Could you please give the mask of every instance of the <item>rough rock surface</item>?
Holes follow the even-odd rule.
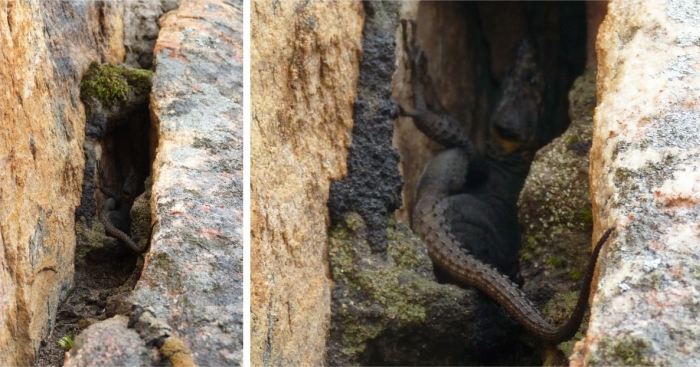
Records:
[[[593,224],[591,210],[589,179],[589,150],[591,144],[596,93],[595,86],[596,74],[594,66],[590,68],[576,80],[569,94],[571,123],[566,131],[536,154],[519,200],[519,217],[522,229],[521,274],[525,280],[523,289],[550,320],[557,324],[564,322],[572,310],[577,299],[582,277],[587,265],[591,248]],[[567,342],[563,349],[567,355],[571,354],[572,342]]]
[[[153,170],[152,207],[156,222],[143,273],[131,297],[134,302],[153,309],[156,316],[166,320],[181,337],[199,365],[238,365],[242,358],[243,269],[242,212],[243,149],[242,76],[242,1],[183,1],[177,10],[167,14],[161,20],[161,30],[154,51],[155,72],[151,97],[151,114],[159,139]]]
[[[124,4],[124,13],[123,17],[124,29],[125,64],[129,67],[150,69],[153,64],[153,52],[160,27],[157,22],[161,15],[177,8],[178,4],[181,0],[123,0]]]
[[[390,145],[393,132],[393,121],[399,109],[391,98],[391,82],[395,64],[393,53],[387,52],[395,48],[394,35],[398,22],[399,2],[364,2],[365,10],[367,14],[362,35],[362,53],[356,100],[353,109],[353,120],[352,143],[348,157],[348,175],[341,180],[332,183],[328,204],[332,222],[336,223],[341,220],[344,213],[352,211],[362,215],[368,227],[368,240],[374,252],[384,252],[386,248],[386,229],[388,216],[401,206],[402,180],[398,169],[399,159],[398,152]]]
[[[371,251],[367,240],[368,228],[357,213],[348,213],[330,233],[329,260],[334,283],[332,308],[333,314],[327,365],[349,365],[531,365],[540,362],[529,347],[517,342],[520,329],[495,302],[489,301],[477,290],[437,283],[425,244],[404,225],[390,218],[386,236],[388,240],[386,256]],[[497,353],[509,349],[509,353]]]
[[[78,335],[74,341],[74,347],[69,353],[69,357],[63,367],[77,367],[103,365],[101,366],[142,366],[152,364],[151,351],[143,343],[137,332],[127,326],[129,319],[125,316],[119,315],[102,322],[92,325]]]
[[[79,203],[84,161],[82,150],[85,116],[79,96],[80,77],[91,61],[120,62],[124,56],[121,4],[117,2],[21,2],[11,1],[0,4],[0,84],[4,87],[0,97],[2,120],[0,133],[0,365],[33,365],[42,338],[50,332],[59,301],[71,287],[73,271],[73,255],[75,243],[74,210]]]
[[[352,111],[359,68],[361,35],[364,15],[361,2],[298,2],[256,1],[251,3],[251,45],[251,85],[252,112],[251,131],[251,360],[252,366],[273,365],[320,365],[324,363],[326,342],[330,321],[330,285],[326,260],[329,218],[327,205],[330,183],[346,174],[346,159],[352,125]]]
[[[597,46],[599,64],[597,81],[598,95],[591,160],[591,180],[596,235],[612,225],[618,229],[604,250],[597,292],[593,301],[590,324],[585,342],[576,346],[580,352],[573,361],[573,365],[700,365],[700,306],[700,271],[697,245],[700,238],[700,175],[700,105],[700,4],[691,0],[617,1],[610,3],[607,16],[600,28]]]

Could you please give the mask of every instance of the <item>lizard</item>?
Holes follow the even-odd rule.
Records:
[[[143,253],[145,249],[140,247],[128,234],[130,225],[130,209],[136,194],[138,179],[136,172],[132,167],[125,181],[122,191],[122,195],[117,194],[102,185],[97,185],[101,192],[107,196],[106,200],[102,204],[98,213],[98,219],[103,225],[108,234],[122,241],[133,251],[138,254]]]
[[[577,303],[569,319],[561,325],[555,326],[548,322],[511,279],[517,272],[518,263],[517,254],[520,247],[520,233],[517,215],[517,201],[535,152],[539,148],[535,132],[544,112],[545,81],[543,72],[537,65],[533,46],[526,39],[518,45],[514,61],[501,82],[500,94],[489,120],[490,137],[485,153],[477,152],[458,120],[446,113],[438,101],[429,106],[424,98],[425,89],[431,86],[422,79],[427,79],[426,66],[427,60],[422,50],[416,43],[416,22],[411,20],[412,35],[409,42],[407,20],[402,20],[403,42],[409,56],[415,108],[410,109],[400,105],[400,114],[411,117],[418,129],[432,139],[446,147],[429,161],[418,183],[412,219],[414,230],[428,246],[428,253],[435,266],[461,284],[474,286],[492,298],[532,334],[548,342],[557,343],[570,339],[576,332],[585,312],[598,254],[613,230],[609,228],[597,243],[591,255]]]

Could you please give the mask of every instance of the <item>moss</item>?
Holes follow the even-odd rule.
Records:
[[[568,145],[576,143],[579,141],[578,137],[574,135],[573,135],[566,138],[566,144]]]
[[[353,323],[345,323],[345,329],[342,336],[344,347],[340,352],[347,356],[355,355],[366,350],[366,341],[377,337],[380,333],[382,329],[380,325],[376,324],[374,325],[370,324],[366,325],[362,325]]]
[[[592,210],[590,209],[585,209],[580,212],[579,217],[580,219],[583,223],[592,225],[593,223],[593,217]]]
[[[423,245],[404,225],[397,223],[393,217],[388,218],[389,225],[387,230],[388,244],[386,260],[379,254],[372,253],[366,239],[367,227],[359,215],[352,213],[346,216],[343,223],[330,230],[329,260],[332,279],[337,284],[342,284],[351,290],[352,296],[335,300],[343,303],[334,312],[334,323],[339,324],[341,339],[340,353],[349,356],[355,356],[364,352],[369,342],[379,336],[390,324],[396,327],[422,324],[426,319],[437,292],[434,288],[442,286],[427,278],[420,276],[419,272],[429,272],[432,268],[426,253],[419,251]]]
[[[525,260],[529,260],[533,258],[533,256],[539,254],[543,251],[539,244],[546,242],[546,237],[543,232],[539,232],[534,234],[526,236],[523,242],[523,246],[521,247],[520,254],[521,258]]]
[[[618,340],[610,338],[604,338],[599,342],[600,353],[606,363],[604,364],[609,364],[635,366],[651,366],[655,365],[647,356],[651,351],[648,350],[650,345],[647,340],[631,336],[626,336]]]
[[[75,224],[76,237],[77,237],[79,243],[87,244],[82,246],[76,246],[76,256],[80,258],[84,257],[90,251],[96,248],[103,248],[105,242],[111,238],[105,234],[103,225],[95,218],[93,218],[91,227],[88,226],[86,218],[81,216]]]
[[[582,277],[582,276],[581,272],[577,269],[573,269],[569,272],[569,276],[571,280],[576,281],[580,280]]]
[[[562,258],[556,257],[550,257],[548,260],[548,262],[552,267],[557,268],[561,268],[565,266],[565,262]]]
[[[129,93],[133,92],[137,94],[148,93],[151,87],[152,72],[148,70],[120,67],[109,64],[99,64],[96,62],[92,62],[89,67],[84,76],[80,86],[81,99],[85,100],[87,98],[94,98],[100,101],[104,107],[110,108],[124,103],[127,101]]]
[[[549,319],[554,321],[555,324],[559,324],[567,319],[575,307],[579,294],[576,290],[571,292],[558,293],[548,301],[543,310],[543,315]]]

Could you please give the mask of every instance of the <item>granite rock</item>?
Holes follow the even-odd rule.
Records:
[[[85,113],[79,98],[80,77],[91,61],[100,60],[117,63],[124,55],[121,2],[25,2],[9,1],[0,6],[0,83],[4,87],[0,97],[0,112],[3,122],[0,127],[0,352],[0,365],[32,365],[43,338],[51,332],[58,304],[71,288],[73,280],[73,257],[75,246],[75,222],[74,211],[80,200],[84,163],[82,148],[84,140]]]
[[[346,158],[353,124],[352,111],[359,69],[361,41],[364,14],[361,2],[322,2],[253,1],[251,6],[251,78],[252,119],[251,130],[251,365],[323,365],[325,358],[325,350],[330,323],[330,282],[326,256],[327,252],[329,217],[327,204],[331,182],[347,174]]]
[[[700,155],[700,108],[697,102],[700,98],[700,4],[691,0],[670,0],[666,1],[615,1],[610,3],[606,17],[600,28],[597,43],[598,61],[597,98],[591,155],[591,186],[595,232],[599,236],[607,227],[615,226],[617,230],[602,253],[597,290],[592,304],[590,325],[584,342],[579,343],[571,365],[696,365],[700,363],[700,325],[697,321],[699,313],[700,287],[697,244],[700,238],[700,187],[698,159]]]

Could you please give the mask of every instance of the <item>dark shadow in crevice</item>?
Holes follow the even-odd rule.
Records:
[[[544,114],[534,132],[536,146],[542,147],[564,132],[570,124],[568,94],[575,79],[582,74],[586,61],[586,4],[582,2],[424,2],[419,3],[416,18],[419,45],[424,49],[428,62],[428,74],[436,92],[433,96],[425,94],[428,105],[434,104],[429,98],[438,99],[449,113],[460,121],[474,143],[483,152],[490,137],[489,120],[499,96],[500,83],[513,61],[516,47],[525,38],[535,45],[537,61],[546,76],[547,84],[543,106]],[[369,343],[364,361],[371,365],[475,364],[480,365],[520,365],[542,362],[540,343],[519,327],[514,327],[510,318],[499,307],[476,306],[493,312],[484,312],[482,316],[493,323],[477,335],[468,335],[469,342],[442,339],[438,342],[423,334],[432,327],[428,323],[416,326],[416,335],[407,334],[407,330],[398,330],[391,335],[382,334]],[[404,179],[417,181],[420,174],[417,161],[425,158],[426,148],[417,146],[420,142],[400,146]],[[404,192],[405,203],[409,209],[415,201],[413,192]],[[495,338],[499,333],[491,328],[517,331]],[[485,298],[471,301],[495,305],[494,301]],[[416,190],[414,184],[404,186],[404,190]],[[402,143],[417,138],[410,136],[404,136]],[[468,351],[466,345],[482,345]],[[411,218],[410,208],[406,217]],[[517,250],[511,255],[519,256]]]
[[[41,365],[61,366],[63,362],[63,352],[57,345],[57,341],[75,330],[79,332],[94,323],[113,316],[108,307],[109,299],[126,295],[133,289],[143,269],[143,255],[131,249],[122,241],[107,234],[98,216],[106,200],[113,196],[118,203],[115,209],[126,223],[122,225],[113,221],[114,227],[119,227],[128,236],[145,247],[149,238],[135,238],[135,232],[130,222],[138,209],[150,215],[147,199],[139,198],[138,205],[144,208],[132,208],[136,199],[146,191],[145,182],[151,171],[152,158],[150,134],[152,130],[149,111],[150,71],[117,67],[106,64],[100,65],[93,63],[85,74],[81,86],[81,97],[86,109],[86,138],[84,143],[85,167],[80,205],[76,209],[76,237],[74,286],[59,306],[53,332],[43,341],[38,360]],[[92,88],[85,87],[92,81]]]

